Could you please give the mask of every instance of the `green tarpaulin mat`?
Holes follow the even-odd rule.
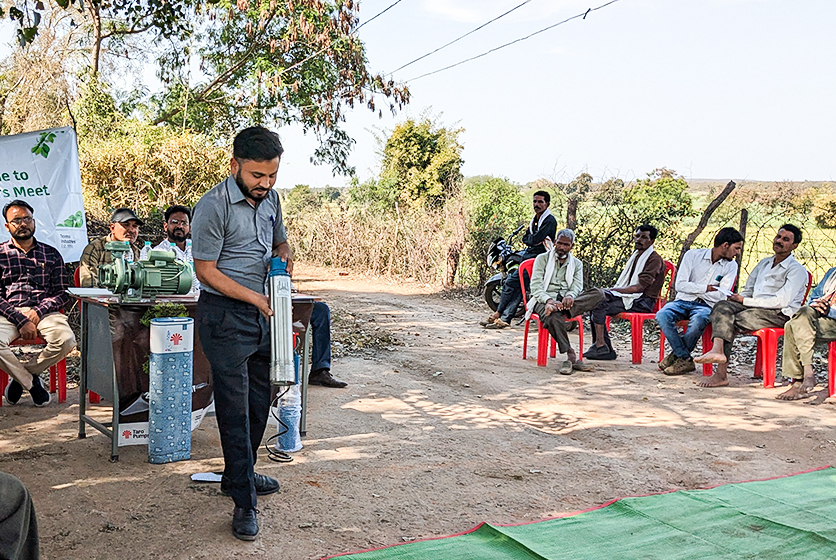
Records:
[[[712,489],[680,491],[643,497],[624,498],[594,509],[563,517],[516,526],[496,526],[485,523],[463,534],[338,556],[339,560],[506,560],[610,560],[633,559],[641,560],[774,559],[836,560],[836,469],[828,468],[775,479],[723,485]]]

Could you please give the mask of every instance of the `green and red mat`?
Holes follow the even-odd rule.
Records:
[[[818,470],[768,480],[728,484],[709,489],[671,492],[643,497],[622,498],[593,509],[562,517],[521,525],[497,526],[484,523],[463,534],[402,544],[380,549],[335,556],[343,560],[529,560],[610,560],[633,559],[639,560],[774,559],[836,560],[836,468],[826,467]]]

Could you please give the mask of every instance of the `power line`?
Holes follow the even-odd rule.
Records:
[[[309,60],[325,52],[331,45],[324,47],[310,55],[306,57],[302,60],[286,68],[280,70],[280,74],[293,69],[303,64]],[[396,1],[374,16],[361,24],[350,33],[354,34],[366,24],[372,21],[402,1],[403,0],[396,0]]]
[[[359,25],[354,31],[355,33],[361,28],[368,23],[369,23],[402,1],[403,0],[397,0],[386,8],[368,20]]]
[[[525,1],[511,9],[470,31],[424,55],[403,65],[390,73],[390,75],[403,69],[451,45],[483,28],[523,6],[532,0],[525,0]]]
[[[526,36],[504,44],[475,56],[437,70],[423,74],[415,78],[406,81],[412,82],[422,78],[428,76],[438,73],[477,59],[504,48],[527,39],[578,18],[586,19],[586,17],[590,12],[595,11],[615,3],[620,0],[612,0],[595,8],[588,9],[584,12],[571,17],[530,34]]]

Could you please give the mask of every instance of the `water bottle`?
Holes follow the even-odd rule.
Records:
[[[146,260],[148,259],[148,255],[151,249],[152,245],[150,241],[145,241],[142,249],[140,253],[140,260]]]
[[[192,276],[192,288],[189,293],[195,293],[199,288],[199,282],[196,276],[192,254],[192,240],[187,238],[186,243],[185,257],[188,263],[191,268]]]

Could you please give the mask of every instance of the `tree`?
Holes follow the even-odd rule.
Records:
[[[160,59],[160,74],[169,86],[155,99],[157,115],[155,123],[169,123],[212,134],[227,134],[245,122],[300,123],[306,132],[313,132],[321,142],[312,159],[316,163],[330,163],[336,173],[353,173],[347,161],[353,141],[340,127],[347,108],[362,105],[382,115],[378,98],[382,96],[393,113],[409,101],[409,89],[370,71],[362,42],[358,37],[357,3],[353,0],[240,0],[234,4],[227,0],[195,10],[204,17],[198,32],[189,37],[190,44],[176,42]],[[207,78],[191,83],[188,76],[189,56],[194,51]]]
[[[414,206],[440,206],[450,196],[461,180],[462,153],[463,147],[458,141],[458,136],[464,129],[450,129],[435,126],[429,118],[425,117],[418,121],[410,119],[396,126],[384,146],[381,176],[381,181],[388,180],[395,182],[402,200]]]
[[[347,174],[354,172],[347,162],[353,141],[341,127],[346,110],[359,104],[382,115],[382,100],[393,113],[409,102],[409,89],[370,71],[359,31],[358,4],[355,0],[122,0],[55,0],[61,10],[79,20],[88,32],[90,76],[106,84],[109,78],[101,75],[101,57],[108,52],[129,59],[156,56],[165,89],[151,98],[147,113],[154,124],[170,124],[218,138],[230,136],[245,123],[261,123],[269,126],[300,123],[305,131],[315,134],[320,143],[312,158],[315,163],[330,163],[335,172]],[[19,42],[24,47],[33,42],[41,24],[41,15],[47,9],[41,0],[24,0],[7,12],[19,25]],[[200,62],[201,74],[195,78],[190,74],[194,62]],[[143,33],[143,41],[130,41]]]

